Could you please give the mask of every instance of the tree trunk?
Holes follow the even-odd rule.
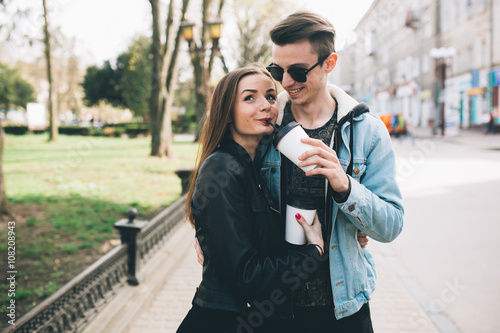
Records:
[[[5,189],[3,173],[3,152],[4,136],[3,129],[1,121],[0,122],[0,214],[3,218],[5,216],[10,217],[12,216],[10,212],[9,207],[6,196]]]
[[[153,55],[152,78],[152,85],[150,105],[151,133],[152,137],[151,152],[151,156],[169,157],[171,153],[171,142],[172,138],[171,127],[171,108],[173,101],[173,91],[177,76],[177,57],[180,49],[181,33],[181,29],[178,27],[174,43],[169,43],[169,39],[173,23],[174,12],[174,0],[170,1],[167,17],[166,26],[166,41],[162,44],[160,29],[159,8],[160,0],[150,0],[152,8],[153,22],[152,51]],[[188,5],[189,0],[183,0],[181,15],[181,21],[184,20]]]
[[[165,94],[163,82],[163,74],[164,52],[162,52],[162,48],[159,15],[159,0],[150,0],[152,8],[152,49],[153,59],[151,76],[152,74],[152,85],[150,101],[150,109],[151,131],[152,138],[151,149],[151,156],[163,156],[161,146],[162,139],[161,136],[163,125],[163,107],[165,98]]]
[[[204,123],[211,91],[210,86],[210,80],[214,59],[219,51],[218,40],[212,42],[212,46],[210,51],[208,63],[205,59],[205,53],[207,42],[206,38],[207,38],[208,21],[210,16],[209,11],[212,0],[202,0],[202,28],[200,46],[195,46],[191,53],[191,59],[193,67],[194,76],[196,107],[196,114],[197,128],[195,138],[196,141],[198,141]],[[217,13],[220,18],[225,2],[224,0],[220,0]],[[226,73],[228,72],[226,64],[222,57],[223,62],[223,66]]]
[[[207,107],[206,104],[204,77],[203,62],[204,60],[200,53],[202,52],[195,52],[192,57],[193,72],[195,89],[196,108],[196,112],[197,128],[196,133],[195,140],[198,141],[203,125]]]
[[[43,0],[44,18],[44,34],[45,54],[47,66],[47,77],[49,86],[48,105],[49,112],[50,126],[49,141],[56,141],[58,137],[58,120],[57,113],[53,106],[53,95],[52,91],[53,87],[52,80],[50,44],[50,35],[48,25],[48,15],[47,11],[46,0]]]

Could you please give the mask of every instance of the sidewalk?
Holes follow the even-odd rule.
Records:
[[[160,251],[154,255],[141,271],[143,276],[139,275],[140,285],[136,287],[126,286],[120,290],[118,294],[92,321],[83,332],[88,333],[103,332],[144,333],[165,333],[174,332],[190,308],[192,298],[201,278],[201,267],[197,262],[193,246],[194,230],[186,223],[182,223]],[[370,304],[374,329],[378,333],[424,332],[429,333],[437,333],[441,332],[423,309],[408,290],[394,269],[394,263],[390,260],[391,253],[385,250],[384,245],[371,241],[368,247],[375,257],[378,275],[377,289]]]
[[[473,128],[465,130],[461,129],[457,135],[453,136],[441,136],[441,132],[438,128],[437,134],[433,135],[432,128],[424,128],[416,127],[414,130],[416,137],[422,139],[428,139],[439,140],[445,142],[467,145],[486,150],[500,150],[500,133],[492,134],[485,134],[484,128]]]

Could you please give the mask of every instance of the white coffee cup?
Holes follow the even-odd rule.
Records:
[[[275,134],[274,141],[274,145],[278,151],[279,151],[295,164],[298,166],[299,162],[302,162],[298,158],[301,154],[310,149],[315,148],[308,144],[301,142],[301,138],[309,137],[304,130],[301,125],[296,122],[292,121],[284,127],[279,132]],[[311,170],[317,167],[317,165],[309,165],[311,166],[299,167],[305,172]]]
[[[303,227],[300,225],[295,216],[298,213],[304,218],[309,225],[313,224],[313,220],[316,213],[316,209],[304,209],[295,207],[287,204],[286,209],[286,221],[285,236],[285,240],[289,243],[297,245],[302,245],[306,243],[307,239]]]

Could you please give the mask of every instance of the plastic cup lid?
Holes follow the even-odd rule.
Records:
[[[289,123],[281,129],[280,129],[278,133],[276,133],[273,140],[273,144],[275,148],[276,148],[279,143],[284,136],[297,126],[300,126],[300,124],[294,121],[293,121]]]

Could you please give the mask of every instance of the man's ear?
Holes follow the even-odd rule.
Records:
[[[329,57],[325,60],[327,67],[327,73],[330,73],[335,67],[337,63],[337,54],[335,53],[331,53]]]

